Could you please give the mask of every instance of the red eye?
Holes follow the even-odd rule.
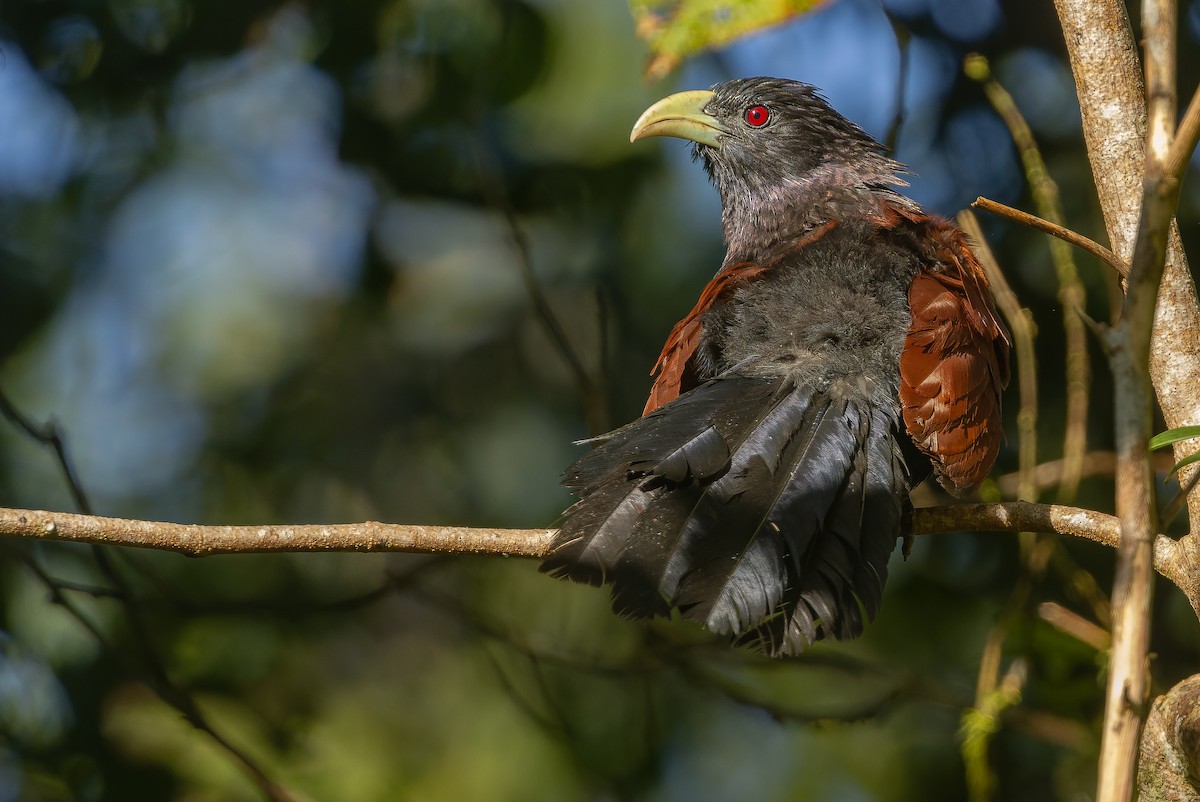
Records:
[[[770,115],[768,108],[762,105],[756,105],[747,108],[744,113],[744,119],[751,127],[760,127],[764,125],[768,122]]]

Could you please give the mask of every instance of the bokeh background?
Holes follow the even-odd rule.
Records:
[[[967,53],[982,52],[1029,122],[1061,192],[1068,224],[1103,242],[1070,76],[1051,3],[1009,0],[842,0],[684,64],[661,81],[642,78],[647,52],[620,0],[363,0],[354,3],[205,0],[8,0],[0,19],[0,390],[30,420],[58,422],[80,487],[97,514],[203,523],[382,521],[521,527],[551,526],[570,499],[557,483],[582,438],[638,415],[649,384],[647,373],[672,322],[686,312],[722,257],[716,196],[679,141],[627,142],[638,113],[665,93],[763,73],[807,80],[912,167],[911,195],[948,216],[979,195],[1033,208],[1009,131],[961,65]],[[181,556],[11,542],[0,544],[0,800],[259,800],[262,785],[183,714],[196,703],[209,725],[297,798],[343,802],[386,800],[951,800],[987,790],[997,799],[1082,800],[1092,792],[1102,699],[1104,654],[1038,616],[1047,601],[1104,629],[1103,602],[1089,586],[1110,587],[1112,554],[1093,544],[1065,543],[1044,576],[1024,572],[1013,535],[921,537],[907,562],[896,554],[882,614],[859,642],[818,646],[796,661],[773,661],[725,646],[682,622],[628,623],[611,615],[604,592],[549,580],[524,560],[388,555]],[[983,221],[1002,267],[1038,327],[1039,459],[1059,457],[1064,423],[1063,338],[1056,275],[1045,237],[991,218]],[[28,436],[10,415],[0,422],[0,505],[77,510],[54,450]],[[1164,583],[1157,596],[1154,678],[1164,688],[1196,670],[1198,626],[1182,596]],[[985,642],[1001,632],[1000,671],[1020,688],[995,717],[971,715]],[[1181,3],[1180,84],[1185,97],[1200,77],[1200,2]],[[1110,448],[1110,379],[1095,347],[1089,449]],[[1112,280],[1101,263],[1078,257],[1090,315],[1110,317]],[[1192,176],[1180,202],[1184,246],[1200,245],[1200,184]],[[1111,482],[1102,469],[1081,486],[1076,503],[1111,511]],[[995,475],[1014,472],[1019,441],[1012,434]],[[1011,480],[983,492],[1012,497]]]

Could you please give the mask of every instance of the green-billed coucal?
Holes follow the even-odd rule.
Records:
[[[856,125],[839,115],[806,83],[752,77],[668,97],[647,109],[633,128],[631,141],[661,134],[690,140],[721,196],[726,258],[692,310],[671,332],[653,373],[657,375],[643,417],[592,442],[594,449],[567,470],[565,482],[581,498],[569,511],[542,570],[592,584],[611,582],[614,608],[621,614],[645,618],[680,608],[684,616],[774,654],[793,654],[821,637],[854,638],[879,607],[890,554],[903,531],[910,488],[931,473],[951,492],[970,490],[986,477],[1001,446],[1000,393],[1008,381],[1009,335],[995,313],[986,279],[961,230],[896,192],[903,167]]]

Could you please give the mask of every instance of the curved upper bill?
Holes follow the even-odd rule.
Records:
[[[656,136],[672,136],[715,147],[719,147],[719,137],[730,132],[717,119],[705,113],[704,109],[715,95],[712,91],[696,90],[673,94],[655,103],[643,112],[635,124],[630,136],[631,143],[641,139]]]

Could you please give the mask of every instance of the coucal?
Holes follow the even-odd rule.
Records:
[[[855,637],[879,609],[890,554],[905,532],[910,489],[932,473],[952,493],[969,492],[985,478],[1001,446],[1001,392],[1009,380],[1009,334],[995,312],[986,278],[962,230],[898,193],[904,168],[860,128],[834,111],[811,86],[788,80],[751,77],[669,96],[643,112],[630,137],[673,136],[691,141],[721,197],[726,258],[690,313],[672,329],[652,374],[656,377],[642,418],[590,441],[595,448],[566,471],[565,482],[580,498],[568,511],[542,570],[579,581],[612,584],[613,607],[624,616],[651,617],[679,609],[683,616],[773,654],[796,654],[815,639]]]

